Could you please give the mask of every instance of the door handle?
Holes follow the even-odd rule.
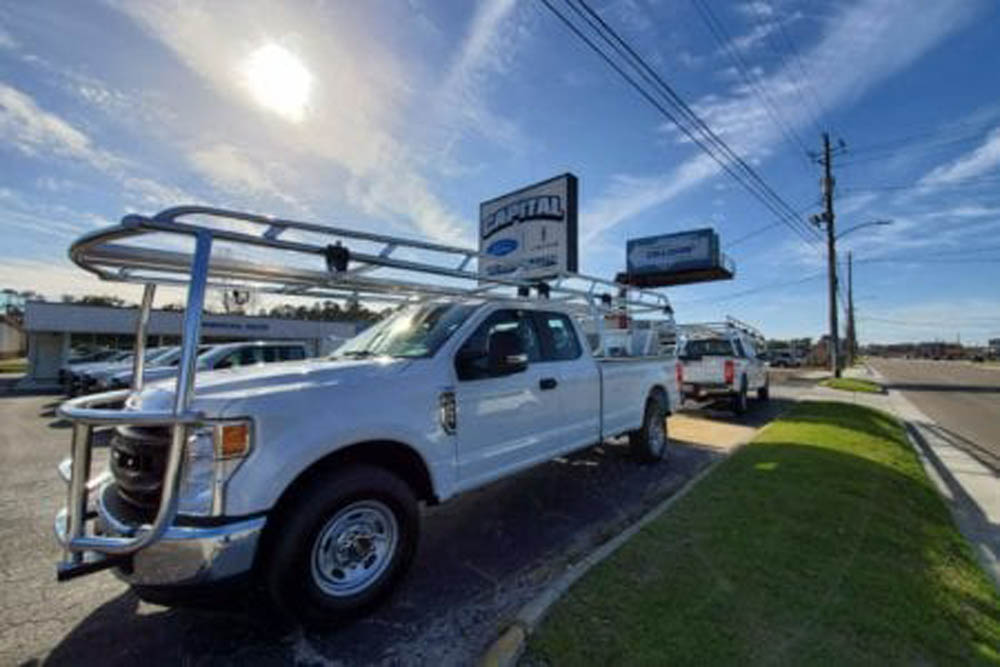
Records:
[[[555,378],[544,378],[539,381],[539,385],[541,390],[548,390],[555,389],[558,383]]]

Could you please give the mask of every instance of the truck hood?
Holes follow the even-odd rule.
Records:
[[[212,417],[223,417],[235,414],[250,414],[254,412],[254,404],[261,404],[278,395],[320,389],[328,391],[336,387],[346,388],[360,384],[375,382],[396,376],[411,364],[411,360],[381,358],[366,360],[339,360],[313,359],[301,361],[276,363],[233,369],[196,372],[195,397],[191,408]],[[158,382],[153,382],[136,397],[129,399],[129,407],[147,410],[170,410],[174,400],[175,378]]]

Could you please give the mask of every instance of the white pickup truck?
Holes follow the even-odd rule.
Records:
[[[748,410],[748,395],[754,392],[759,400],[769,400],[769,378],[766,361],[759,355],[766,350],[766,340],[755,328],[732,318],[727,318],[726,322],[683,325],[679,327],[680,342],[678,356],[682,366],[681,382],[683,395],[686,399],[701,400],[715,398],[729,398],[734,413],[743,414]]]
[[[674,324],[666,297],[648,292],[651,313],[658,313],[665,327],[638,328],[618,357],[595,358],[586,342],[588,332],[606,355],[599,317],[596,331],[585,331],[568,296],[599,306],[593,278],[590,289],[531,297],[492,295],[449,298],[436,297],[397,307],[393,314],[346,343],[332,357],[196,372],[200,302],[211,268],[221,275],[274,280],[276,268],[231,260],[209,267],[205,230],[193,259],[112,245],[132,229],[125,225],[81,240],[73,257],[85,268],[126,263],[192,273],[179,377],[142,386],[142,367],[137,365],[132,389],[70,400],[58,411],[73,423],[73,457],[60,467],[69,487],[69,503],[55,521],[56,535],[68,554],[57,570],[63,580],[110,567],[143,598],[168,603],[190,592],[248,577],[264,588],[278,608],[308,625],[322,624],[359,612],[385,595],[413,561],[420,530],[419,503],[435,504],[528,467],[623,434],[640,461],[657,462],[668,452],[667,416],[679,406],[676,357],[653,343]],[[382,290],[366,272],[345,270],[305,274],[298,266],[287,269],[299,291],[307,278],[322,288],[337,279]],[[110,471],[91,478],[91,430],[110,430]],[[418,287],[395,279],[392,290],[441,292],[439,283]],[[154,289],[147,285],[138,322],[139,341]],[[164,219],[172,210],[141,223],[172,231]],[[385,251],[366,260],[395,267]],[[277,242],[267,236],[249,238],[258,246]],[[100,407],[125,399],[121,410]],[[224,230],[227,239],[243,238]]]

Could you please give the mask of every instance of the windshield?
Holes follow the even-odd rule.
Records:
[[[682,356],[687,357],[714,356],[730,356],[734,353],[731,343],[727,340],[719,339],[703,339],[701,340],[691,340],[686,343]]]
[[[404,308],[385,320],[374,325],[354,338],[349,340],[334,353],[331,358],[351,358],[381,356],[411,358],[432,356],[465,320],[476,307],[471,305],[441,304],[427,304]]]
[[[173,352],[175,348],[171,347],[164,348],[155,348],[147,350],[143,355],[146,362],[151,365],[156,363],[170,356]]]

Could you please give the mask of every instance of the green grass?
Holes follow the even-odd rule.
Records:
[[[819,383],[823,386],[835,389],[854,392],[873,393],[882,393],[883,387],[877,383],[863,379],[849,378],[830,378]]]
[[[801,403],[721,465],[684,498],[576,584],[556,606],[530,642],[524,662],[560,665],[685,665],[1000,664],[1000,600],[906,441],[900,424],[886,414],[860,406],[822,402]]]
[[[0,373],[24,373],[27,369],[27,360],[23,358],[17,358],[13,359],[6,359],[0,360]]]

